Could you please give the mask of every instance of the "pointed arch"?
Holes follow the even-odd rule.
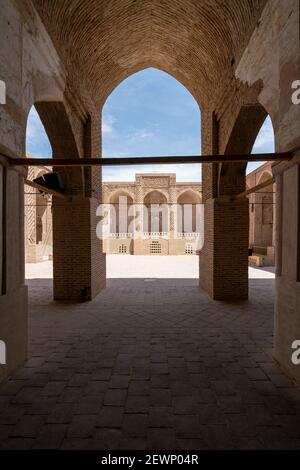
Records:
[[[260,129],[267,116],[267,113],[265,109],[261,104],[257,103],[258,104],[243,105],[240,110],[230,135],[225,151],[225,155],[245,155],[250,154]],[[223,163],[219,165],[218,186],[218,195],[220,196],[228,194],[237,194],[245,190],[245,180],[247,163],[231,164],[233,163]]]
[[[159,69],[150,67],[130,75],[115,88],[102,107],[102,153],[106,156],[116,156],[129,155],[133,156],[166,155],[200,154],[201,143],[200,108],[198,103],[188,89],[173,76]],[[120,178],[121,171],[117,168],[109,169],[104,168],[104,175],[112,181]],[[123,171],[122,180],[133,180],[134,172],[139,172],[138,167],[132,167]],[[157,166],[154,171],[166,172],[166,167]],[[146,167],[144,171],[150,171]]]

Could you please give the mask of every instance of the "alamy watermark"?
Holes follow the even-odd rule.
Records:
[[[296,340],[292,342],[291,348],[295,351],[292,353],[291,360],[294,365],[300,365],[300,340]]]
[[[5,365],[6,363],[6,345],[4,341],[2,340],[0,340],[0,365]]]
[[[294,90],[295,90],[292,94],[292,98],[291,96],[292,102],[293,104],[298,105],[300,104],[300,80],[296,80],[292,82],[291,88]]]
[[[194,250],[201,250],[204,240],[204,205],[200,203],[187,203],[183,204],[175,203],[153,203],[149,204],[143,203],[130,203],[127,196],[119,196],[117,203],[100,204],[97,209],[96,215],[101,218],[96,227],[96,234],[99,239],[104,240],[111,238],[125,238],[129,237],[133,239],[146,239],[155,236],[165,239],[189,239]]]
[[[4,81],[2,80],[0,80],[0,104],[6,104],[6,85]]]

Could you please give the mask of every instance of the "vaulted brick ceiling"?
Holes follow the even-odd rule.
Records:
[[[246,45],[267,0],[32,0],[65,63],[70,76],[75,76],[78,70],[84,71],[95,93],[95,99],[100,102],[104,100],[114,87],[131,74],[146,67],[156,67],[169,73],[182,82],[200,102],[202,98],[208,98],[221,81],[226,81],[232,77],[234,64]]]

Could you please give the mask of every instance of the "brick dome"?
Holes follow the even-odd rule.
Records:
[[[95,95],[95,100],[101,104],[115,87],[123,80],[133,73],[147,67],[156,67],[169,73],[183,83],[195,97],[199,103],[206,98],[211,99],[211,91],[217,88],[219,82],[233,77],[233,65],[246,44],[265,4],[266,0],[183,0],[124,0],[120,1],[98,0],[51,0],[34,0],[33,2],[54,42],[58,45],[72,81],[82,79],[84,75]]]

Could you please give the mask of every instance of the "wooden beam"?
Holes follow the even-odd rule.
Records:
[[[286,152],[282,153],[267,153],[248,155],[203,155],[181,156],[166,156],[132,157],[114,157],[92,158],[16,158],[6,157],[10,164],[16,166],[46,166],[57,167],[61,166],[65,167],[74,166],[72,167],[95,166],[116,166],[166,164],[188,164],[193,163],[197,164],[206,163],[239,163],[271,161],[277,162],[290,160],[293,156],[293,152]]]
[[[257,192],[262,189],[275,183],[275,177],[273,177],[245,191],[240,193],[237,195],[232,197],[232,200],[239,200],[255,192]]]
[[[44,186],[27,179],[25,179],[24,182],[26,185],[34,188],[45,193],[47,193],[53,195],[62,199],[69,199],[69,196],[65,195],[66,194],[61,193],[49,188],[47,188]]]

